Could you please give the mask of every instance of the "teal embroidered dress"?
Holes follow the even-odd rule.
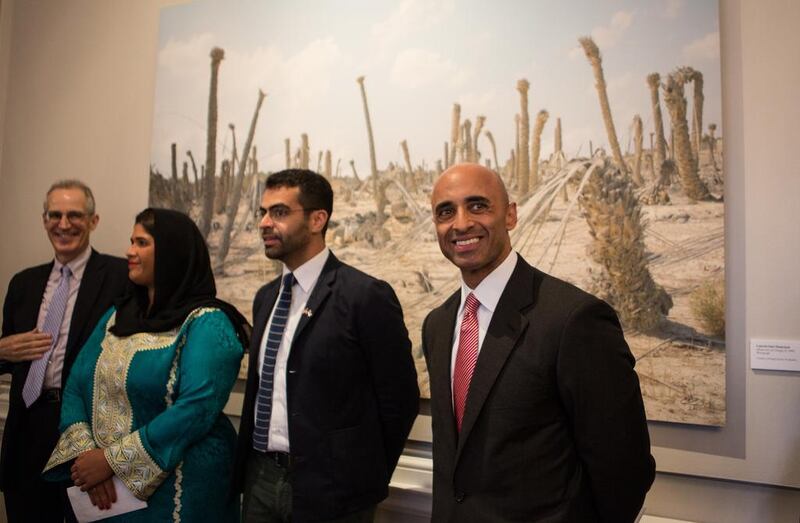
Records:
[[[112,308],[101,320],[74,363],[63,397],[60,428],[62,435],[45,469],[48,478],[69,480],[71,463],[80,453],[100,447],[115,473],[138,498],[148,501],[148,508],[107,519],[116,522],[152,522],[169,521],[200,522],[233,522],[239,520],[238,497],[229,495],[236,431],[222,411],[237,376],[243,348],[227,315],[217,308],[204,307],[193,310],[178,328],[161,333],[139,333],[124,337],[116,337],[107,329],[114,324],[116,311]]]

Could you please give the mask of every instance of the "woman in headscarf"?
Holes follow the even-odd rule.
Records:
[[[69,476],[75,485],[88,493],[93,504],[104,510],[111,507],[118,497],[112,480],[115,475],[139,499],[148,501],[147,508],[116,516],[112,521],[237,521],[239,501],[229,495],[235,439],[234,428],[222,411],[236,378],[247,337],[247,322],[234,307],[216,298],[216,290],[206,243],[194,223],[185,214],[163,209],[146,209],[137,216],[127,255],[133,290],[105,314],[77,358],[64,392],[60,428],[62,435],[45,469],[47,477],[57,480]]]

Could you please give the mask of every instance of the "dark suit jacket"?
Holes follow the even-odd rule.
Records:
[[[123,259],[102,254],[92,250],[83,275],[73,311],[62,371],[62,387],[66,382],[71,367],[80,349],[102,315],[111,306],[113,299],[123,292],[127,284],[127,262]],[[26,434],[19,428],[20,420],[26,408],[21,395],[31,362],[13,363],[0,361],[0,372],[12,374],[8,413],[3,434],[2,450],[0,454],[0,489],[13,488],[22,479],[31,480],[40,474],[59,436],[57,423],[51,427],[40,427],[52,432],[53,447],[36,449],[36,458],[31,461],[21,459],[21,450],[26,444]],[[31,331],[36,325],[41,303],[53,262],[22,270],[11,279],[3,306],[2,336]]]
[[[389,482],[419,408],[416,373],[401,307],[393,290],[389,285],[342,263],[331,253],[307,302],[311,315],[303,315],[295,332],[287,365],[287,402],[291,459],[290,479],[293,493],[293,521],[330,519],[374,505],[387,496]],[[279,277],[257,291],[253,306],[254,329],[250,350],[248,375],[238,443],[235,476],[237,491],[242,491],[247,458],[252,449],[254,406],[259,384],[257,369],[259,348],[268,319],[278,295],[281,281]]]
[[[452,410],[450,365],[454,330],[460,299],[459,291],[428,315],[423,326],[423,347],[430,375],[433,434],[433,521],[618,522],[633,521],[654,478],[655,463],[650,454],[649,438],[634,360],[626,344],[615,312],[605,303],[567,283],[540,272],[520,258],[496,308],[481,349],[471,383],[460,436],[456,432]]]

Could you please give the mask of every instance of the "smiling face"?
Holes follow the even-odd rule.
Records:
[[[431,203],[439,245],[443,255],[461,270],[463,280],[470,288],[474,288],[504,260],[512,250],[508,232],[514,228],[517,222],[516,205],[508,202],[508,196],[501,181],[495,173],[476,164],[459,164],[450,168],[441,175],[434,186]]]
[[[89,246],[90,234],[96,227],[100,216],[88,213],[86,194],[79,188],[63,188],[53,190],[47,195],[46,210],[43,217],[43,222],[57,259],[64,264],[73,260]]]
[[[325,246],[322,231],[327,221],[327,212],[323,210],[305,211],[299,201],[300,187],[281,187],[267,188],[263,193],[259,212],[262,216],[259,226],[267,258],[281,260],[290,270],[294,270],[321,251]]]
[[[141,286],[147,287],[149,291],[153,289],[155,284],[155,243],[154,239],[141,224],[137,223],[134,226],[131,238],[131,244],[126,253],[128,263],[129,279],[134,283]]]

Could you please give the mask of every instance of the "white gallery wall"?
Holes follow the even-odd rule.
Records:
[[[800,167],[796,152],[800,146],[800,103],[797,98],[800,81],[800,2],[793,0],[720,0],[723,94],[723,127],[725,144],[728,324],[729,427],[721,431],[652,425],[659,476],[646,501],[647,514],[697,521],[722,522],[797,522],[800,516],[800,381],[798,373],[750,371],[748,355],[750,337],[800,340]],[[79,176],[95,190],[101,221],[92,243],[101,251],[123,255],[135,213],[146,206],[159,8],[170,3],[164,0],[0,0],[0,221],[3,225],[0,247],[0,300],[11,276],[21,268],[49,260],[51,251],[40,221],[43,194],[54,179]],[[699,451],[692,439],[706,441]],[[724,449],[715,451],[716,441],[722,442]]]

